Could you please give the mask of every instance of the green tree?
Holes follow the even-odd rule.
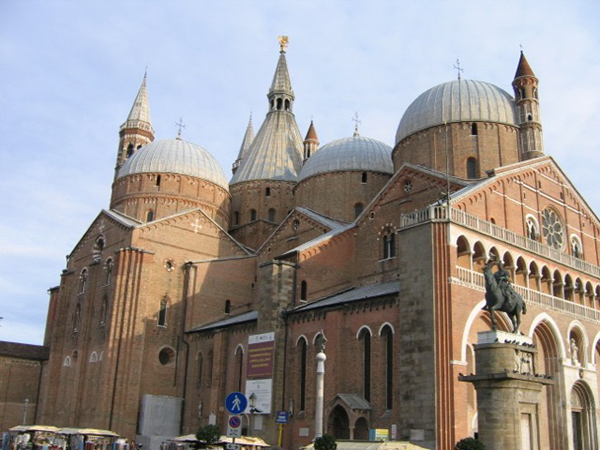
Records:
[[[330,435],[326,434],[315,440],[314,445],[314,450],[337,450],[337,444],[334,437]]]
[[[486,450],[485,445],[480,441],[470,437],[461,440],[455,445],[455,450]]]
[[[214,425],[208,425],[199,428],[196,434],[196,438],[200,441],[201,448],[208,448],[219,442],[221,434],[218,426]]]

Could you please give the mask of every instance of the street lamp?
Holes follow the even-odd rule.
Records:
[[[254,413],[257,411],[256,406],[256,400],[257,398],[255,393],[253,391],[249,397],[249,402],[250,410],[249,408],[250,416],[250,436],[253,436],[254,432]]]
[[[24,412],[23,421],[23,425],[26,425],[27,419],[27,414],[29,399],[26,398],[24,401]]]

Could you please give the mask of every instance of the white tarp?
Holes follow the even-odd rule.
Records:
[[[182,399],[175,397],[149,395],[147,394],[142,396],[140,416],[140,434],[147,436],[176,436],[180,434],[181,413]]]

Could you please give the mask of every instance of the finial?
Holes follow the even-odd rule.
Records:
[[[178,126],[178,131],[176,139],[181,140],[182,127],[183,128],[185,128],[185,124],[183,122],[181,116],[178,123],[175,123],[176,126]]]
[[[461,79],[461,72],[464,72],[464,70],[465,69],[461,68],[459,59],[457,58],[455,65],[453,67],[457,70],[458,78],[459,82]]]
[[[147,77],[148,65],[146,65],[144,74],[143,78],[143,82],[146,83]]]
[[[519,44],[521,55],[523,52],[523,45],[521,44]]]
[[[289,44],[289,40],[288,36],[285,36],[281,35],[283,36],[278,36],[278,40],[280,45],[280,52],[285,53],[285,50]]]
[[[359,137],[360,135],[358,129],[359,131],[359,126],[361,123],[361,121],[359,119],[358,112],[355,112],[355,113],[351,120],[355,122],[355,125],[353,137]]]

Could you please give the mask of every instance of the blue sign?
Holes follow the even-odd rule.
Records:
[[[276,423],[281,423],[283,424],[288,423],[289,419],[289,412],[287,411],[278,411],[276,417]]]
[[[235,415],[244,413],[248,405],[248,401],[244,394],[237,392],[231,392],[226,398],[225,402],[225,406],[228,412]]]

